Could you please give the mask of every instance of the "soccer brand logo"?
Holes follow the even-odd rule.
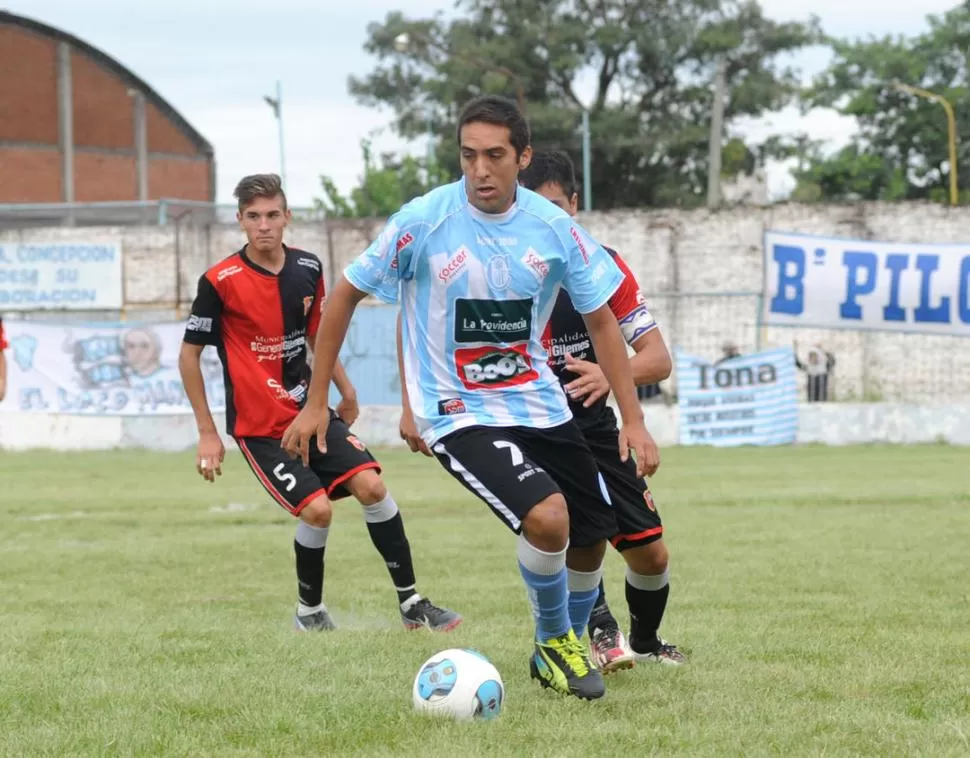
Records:
[[[443,283],[448,283],[465,270],[470,253],[466,247],[462,246],[449,258],[445,264],[437,274],[438,279]]]
[[[535,250],[529,247],[524,256],[520,259],[523,264],[534,272],[541,282],[549,275],[549,266]]]
[[[571,225],[570,229],[570,233],[577,245],[581,254],[585,264],[589,265],[590,261],[589,256],[582,238],[581,236],[575,227]]]
[[[187,322],[187,330],[205,333],[211,333],[213,325],[213,319],[194,315],[190,315]]]
[[[455,351],[456,368],[459,378],[465,387],[470,390],[495,389],[520,385],[536,380],[539,376],[525,347],[521,345],[503,349],[490,347],[472,348],[462,348]]]
[[[491,257],[486,265],[486,274],[487,280],[491,288],[499,291],[507,289],[511,281],[511,267],[509,255],[503,254],[496,254]]]
[[[243,268],[237,265],[234,265],[220,271],[217,276],[217,281],[220,282],[229,277],[242,272]]]
[[[531,337],[533,300],[529,299],[507,300],[487,300],[460,298],[456,299],[455,319],[455,341],[461,343],[487,343],[504,344],[528,341]]]
[[[466,407],[462,398],[447,398],[449,399],[439,400],[437,404],[438,412],[439,416],[448,416],[461,414],[466,412]]]

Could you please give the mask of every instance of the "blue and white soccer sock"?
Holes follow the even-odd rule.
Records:
[[[581,637],[586,629],[593,609],[599,596],[602,576],[602,564],[598,569],[592,572],[582,572],[567,568],[569,594],[568,609],[571,626],[577,637]]]
[[[570,628],[568,605],[569,594],[567,574],[565,562],[566,550],[553,553],[545,552],[530,544],[523,534],[518,536],[517,553],[519,570],[525,582],[537,629],[536,635],[539,642],[544,642],[567,633]]]

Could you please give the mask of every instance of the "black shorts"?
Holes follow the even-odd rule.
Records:
[[[577,426],[572,421],[550,429],[474,426],[451,433],[435,444],[433,450],[440,463],[465,487],[482,500],[516,533],[521,532],[521,523],[531,508],[553,494],[561,493],[568,504],[570,522],[570,545],[577,547],[587,547],[615,535],[618,527],[603,479]]]
[[[637,476],[635,459],[631,456],[625,463],[620,460],[618,445],[618,431],[614,424],[603,424],[582,428],[583,433],[606,483],[615,510],[618,529],[617,533],[611,536],[611,544],[620,551],[657,541],[663,537],[662,522],[645,479]]]
[[[237,443],[252,470],[268,493],[284,508],[293,515],[298,515],[307,504],[323,493],[334,501],[351,495],[343,484],[359,472],[369,469],[381,470],[379,464],[363,444],[331,408],[326,441],[328,451],[322,455],[317,447],[315,436],[310,443],[309,466],[305,468],[301,459],[292,459],[282,448],[280,439],[265,437],[236,438]]]

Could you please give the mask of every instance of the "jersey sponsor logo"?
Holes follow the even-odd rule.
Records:
[[[400,253],[402,250],[414,242],[414,236],[409,232],[407,232],[399,238],[396,244],[396,254]]]
[[[456,368],[460,380],[468,390],[487,390],[505,388],[528,383],[538,379],[539,375],[534,367],[525,345],[519,345],[506,348],[483,347],[475,348],[460,348],[455,351]]]
[[[577,332],[553,339],[547,351],[553,359],[564,360],[566,355],[569,354],[579,359],[584,359],[586,356],[586,351],[590,350],[592,345],[588,335],[584,333]]]
[[[267,387],[272,391],[276,400],[290,400],[299,404],[302,402],[305,397],[307,388],[304,381],[289,390],[288,390],[275,379],[271,378],[266,381]]]
[[[504,236],[488,237],[480,234],[476,234],[476,243],[480,245],[491,246],[504,246],[509,247],[517,245],[519,241],[517,237],[513,236]]]
[[[351,445],[360,451],[365,452],[366,448],[365,444],[354,435],[348,435],[346,439]]]
[[[225,279],[234,275],[242,272],[243,270],[242,266],[234,265],[221,270],[217,275],[217,281],[221,282]]]
[[[190,315],[187,322],[187,330],[203,333],[211,333],[213,326],[213,318],[203,317],[195,315]]]
[[[511,267],[509,255],[504,254],[496,254],[489,259],[486,265],[486,275],[489,285],[495,290],[505,290],[511,282]]]
[[[599,281],[607,272],[607,265],[605,261],[599,263],[592,273],[591,278],[592,282],[595,283]]]
[[[470,253],[467,247],[461,246],[448,260],[437,274],[439,280],[446,284],[465,270]]]
[[[540,281],[545,279],[548,275],[550,270],[548,265],[534,249],[530,247],[526,251],[525,255],[520,259],[522,263],[536,274]]]
[[[503,300],[489,300],[458,298],[456,302],[455,317],[455,340],[459,343],[493,343],[498,344],[528,341],[531,337],[533,300],[529,299]]]
[[[257,354],[257,362],[282,359],[288,361],[298,357],[303,353],[306,342],[304,330],[298,330],[282,337],[276,336],[270,337],[258,336],[250,342],[251,351]]]
[[[590,262],[589,256],[582,238],[577,230],[574,226],[570,226],[570,233],[577,245],[583,258],[585,264],[588,266]]]
[[[303,298],[304,312],[304,316],[308,315],[312,306],[313,300],[313,296],[307,296]]]
[[[297,260],[298,265],[310,268],[316,271],[320,271],[320,263],[316,259],[304,257],[299,257]]]
[[[391,261],[390,265],[390,269],[397,270],[399,263],[399,257],[396,252]]]
[[[466,412],[466,407],[464,401],[460,398],[449,398],[447,399],[439,400],[437,404],[438,412],[439,416],[448,416],[461,414]]]

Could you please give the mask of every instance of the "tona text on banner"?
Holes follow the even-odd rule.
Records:
[[[69,325],[7,319],[4,323],[7,340],[8,377],[7,398],[0,405],[0,412],[25,412],[88,415],[141,415],[190,414],[191,410],[177,367],[178,356],[185,327],[182,322],[147,325],[118,324],[96,325]],[[225,393],[222,366],[215,348],[206,347],[202,355],[202,366],[210,408],[215,412],[225,410]]]
[[[0,311],[31,310],[66,310],[119,309],[123,307],[122,280],[122,249],[118,243],[39,242],[35,243],[0,244]]]
[[[765,233],[764,254],[765,287],[762,320],[765,325],[875,330],[970,336],[970,244],[956,245],[877,242],[810,236],[769,231]]]
[[[796,437],[798,421],[795,357],[792,348],[785,347],[725,360],[715,363],[676,350],[676,362],[679,414],[680,444],[687,445],[737,446],[742,445],[777,445],[794,443]]]

